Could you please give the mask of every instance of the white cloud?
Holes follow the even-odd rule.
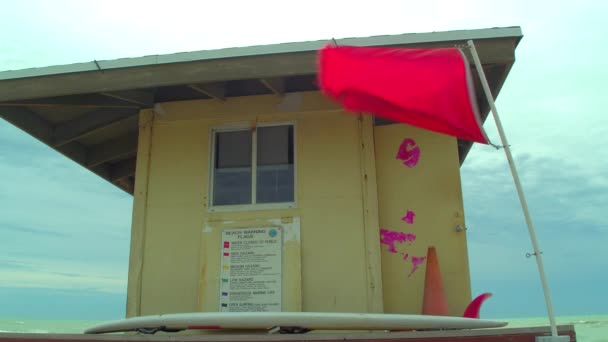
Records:
[[[601,168],[586,168],[567,160],[562,160],[553,156],[534,156],[530,154],[521,154],[515,161],[526,199],[530,208],[531,215],[535,220],[554,221],[562,220],[563,225],[570,225],[576,222],[582,226],[594,225],[608,231],[608,217],[601,214],[608,199],[608,180],[606,173],[608,166]],[[502,161],[494,156],[487,158],[480,158],[463,167],[463,188],[465,203],[469,204],[472,215],[491,213],[487,220],[519,220],[523,215],[511,172],[502,151],[496,151],[495,153],[503,156]],[[487,210],[482,212],[476,205],[483,206]]]
[[[15,288],[36,288],[89,290],[113,293],[126,293],[127,273],[122,265],[98,261],[93,264],[76,260],[64,260],[33,258],[17,258],[9,256],[0,256],[0,287]]]
[[[592,275],[604,280],[606,275],[599,275],[597,271],[608,268],[608,255],[604,246],[608,240],[608,217],[602,214],[608,199],[608,187],[597,182],[601,169],[579,167],[570,161],[565,162],[551,155],[545,157],[530,153],[518,155],[517,161],[543,259],[550,287],[565,293],[573,279],[586,279]],[[522,287],[540,288],[540,280],[535,257],[526,258],[524,254],[534,252],[514,184],[502,151],[488,152],[483,151],[477,160],[472,160],[463,169],[463,188],[467,225],[472,228],[468,231],[469,257],[473,288],[484,287],[478,290],[500,289],[502,295],[512,299],[517,297],[516,290],[510,295],[504,283]],[[553,301],[559,310],[567,311],[576,305],[564,298],[556,297]],[[590,284],[588,293],[581,295],[581,301],[590,301],[603,290]],[[494,153],[503,156],[502,160],[490,155]],[[508,306],[508,301],[500,304]]]

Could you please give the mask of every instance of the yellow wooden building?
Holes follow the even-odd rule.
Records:
[[[222,285],[227,232],[270,228],[279,230],[279,254],[274,264],[260,256],[260,266],[280,267],[270,298],[274,309],[285,311],[420,313],[424,280],[424,257],[429,246],[436,246],[451,315],[460,315],[472,297],[470,283],[460,170],[472,142],[356,113],[348,113],[319,93],[316,83],[316,51],[329,41],[316,41],[193,52],[0,72],[0,115],[6,120],[133,196],[133,217],[126,316],[179,312],[220,311],[224,302]],[[495,97],[498,93],[515,59],[515,49],[522,35],[519,27],[338,39],[340,45],[407,47],[459,46],[473,39]],[[478,85],[478,103],[485,120],[489,110]],[[409,160],[398,157],[402,144],[411,155]],[[253,291],[256,284],[242,282]],[[249,263],[244,252],[240,262]]]

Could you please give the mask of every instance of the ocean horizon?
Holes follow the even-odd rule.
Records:
[[[95,325],[109,321],[107,320],[47,320],[20,318],[3,318],[0,318],[0,333],[48,333],[71,334],[80,334],[86,329]],[[577,315],[573,316],[556,316],[557,325],[574,325],[577,337],[577,341],[588,342],[608,342],[608,315]],[[507,327],[523,327],[548,326],[549,322],[547,317],[530,317],[526,318],[492,318],[493,320],[508,321]]]

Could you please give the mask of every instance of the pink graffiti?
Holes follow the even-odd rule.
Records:
[[[411,211],[408,210],[406,214],[401,220],[409,224],[413,224],[415,213]]]
[[[414,255],[411,259],[412,265],[412,269],[409,275],[407,276],[409,277],[413,274],[426,259],[426,257],[416,257]]]
[[[411,168],[417,165],[420,155],[420,148],[416,144],[414,140],[410,138],[404,139],[399,148],[396,158],[403,161],[404,165]],[[412,147],[409,150],[408,147]]]
[[[401,253],[401,254],[403,257],[404,262],[406,259],[407,261],[408,255],[409,257],[408,253]]]
[[[389,246],[388,251],[392,253],[398,253],[395,247],[395,243],[401,243],[408,242],[410,243],[416,240],[416,236],[413,234],[393,231],[385,229],[380,229],[381,239],[381,243]]]

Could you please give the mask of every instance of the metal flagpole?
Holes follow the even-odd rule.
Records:
[[[511,171],[524,214],[534,251],[533,255],[536,257],[537,264],[540,276],[550,322],[552,336],[558,336],[554,314],[541,254],[536,237],[535,231],[530,216],[528,207],[519,178],[503,128],[500,119],[498,115],[492,95],[474,44],[472,40],[468,40],[468,44],[478,72],[482,86],[493,115]]]

